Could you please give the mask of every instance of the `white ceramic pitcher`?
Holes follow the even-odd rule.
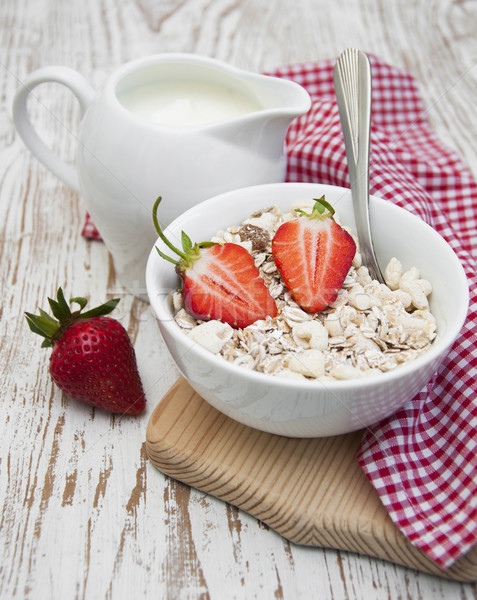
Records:
[[[310,97],[302,87],[290,81],[243,71],[213,59],[189,54],[164,54],[145,57],[125,64],[109,77],[100,91],[96,92],[82,75],[71,69],[57,66],[43,68],[31,74],[17,91],[13,105],[13,119],[18,132],[29,149],[56,175],[84,197],[86,206],[110,253],[121,283],[135,294],[145,290],[144,276],[147,257],[157,237],[152,223],[151,210],[156,197],[162,195],[160,220],[165,226],[186,209],[207,198],[229,190],[260,183],[279,182],[284,179],[286,167],[284,148],[285,135],[292,120],[310,109]],[[27,100],[35,86],[45,82],[58,82],[68,87],[76,96],[81,106],[82,118],[77,151],[77,166],[70,165],[54,154],[41,140],[32,125],[27,112]],[[162,85],[169,86],[169,95],[177,93],[176,103],[155,114],[157,99],[155,93]],[[203,94],[201,106],[192,105],[186,94],[199,91]]]

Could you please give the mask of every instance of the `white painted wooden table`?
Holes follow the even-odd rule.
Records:
[[[280,65],[336,57],[344,48],[354,45],[412,73],[419,79],[431,122],[442,139],[457,149],[477,177],[477,35],[477,3],[473,0],[140,0],[4,0],[0,5],[1,66],[0,159],[0,225],[2,296],[1,329],[1,464],[0,597],[41,599],[100,598],[324,599],[422,598],[435,600],[476,598],[477,585],[453,583],[369,558],[326,549],[311,549],[291,545],[252,517],[162,475],[147,462],[144,443],[146,425],[153,408],[177,378],[177,372],[160,339],[147,305],[125,293],[118,283],[104,245],[80,238],[84,212],[82,200],[34,160],[15,133],[10,114],[11,99],[20,81],[32,70],[52,63],[77,68],[97,87],[117,65],[148,53],[182,51],[212,56],[246,69],[263,71]],[[148,409],[139,417],[113,417],[77,404],[54,388],[48,375],[48,355],[27,328],[22,312],[43,306],[60,284],[68,295],[86,295],[95,303],[116,295],[123,298],[115,315],[125,326],[134,342],[148,397]],[[38,89],[39,101],[31,102],[31,114],[40,131],[57,153],[73,160],[79,109],[72,96],[60,86],[46,85]]]

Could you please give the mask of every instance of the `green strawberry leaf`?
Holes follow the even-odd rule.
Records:
[[[59,320],[57,321],[63,322],[71,317],[71,311],[68,304],[65,299],[61,287],[57,291],[57,301],[50,298],[48,298],[49,304],[54,316]]]
[[[83,297],[76,297],[70,299],[70,304],[75,303],[79,305],[80,307],[80,311],[83,310],[87,303],[87,299]]]
[[[44,320],[42,317],[26,312],[25,311],[25,316],[28,324],[31,331],[43,337],[48,339],[52,337],[58,328],[58,324],[55,324],[48,320]]]
[[[112,299],[103,304],[84,313],[79,314],[79,318],[84,319],[102,316],[104,316],[112,312],[119,302],[121,300],[118,298]]]
[[[323,220],[327,218],[332,218],[335,212],[335,210],[330,203],[325,200],[324,194],[320,199],[314,198],[315,201],[311,213],[301,209],[296,209],[296,212],[302,216],[306,217],[310,219],[319,219]]]
[[[185,253],[187,254],[191,251],[192,247],[192,242],[189,236],[183,231],[182,230],[181,235],[182,247]]]
[[[79,309],[72,313],[61,288],[59,288],[57,294],[57,299],[47,298],[54,316],[53,317],[40,308],[38,316],[28,312],[24,312],[29,327],[31,331],[45,338],[41,347],[48,347],[54,345],[58,339],[60,339],[66,329],[73,323],[79,319],[85,319],[103,316],[112,312],[119,302],[119,298],[112,299],[97,307],[83,313],[81,312],[88,302],[85,297],[77,297],[71,298],[70,303],[74,303],[79,305]]]
[[[314,198],[315,204],[313,208],[312,215],[317,213],[320,215],[324,215],[326,209],[330,214],[325,216],[331,216],[335,213],[335,209],[325,199],[324,195],[318,199]]]
[[[51,324],[56,326],[57,327],[59,326],[59,322],[50,315],[40,308],[38,309],[41,317],[45,320],[50,322]]]

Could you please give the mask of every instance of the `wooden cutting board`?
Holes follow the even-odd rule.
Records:
[[[447,570],[443,570],[410,543],[393,523],[374,489],[361,470],[356,459],[362,432],[326,438],[296,439],[265,433],[237,423],[213,408],[196,393],[181,377],[156,407],[149,421],[146,436],[146,447],[151,462],[162,472],[173,478],[219,498],[251,514],[296,544],[331,548],[361,553],[455,580],[477,581],[477,546]]]

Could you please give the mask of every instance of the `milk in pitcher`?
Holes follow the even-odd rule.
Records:
[[[149,121],[159,124],[178,127],[203,125],[232,118],[260,110],[260,105],[254,100],[239,91],[211,82],[201,81],[170,80],[153,83],[136,87],[120,94],[119,99],[123,106],[137,115]]]

